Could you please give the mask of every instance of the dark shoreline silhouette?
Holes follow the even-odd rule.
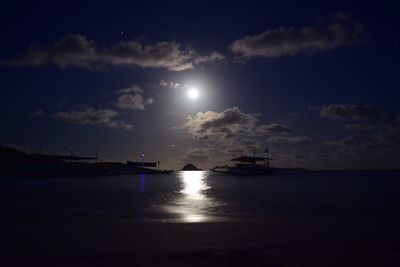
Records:
[[[194,164],[189,163],[187,164],[183,167],[182,166],[182,171],[199,171],[203,170],[199,168],[194,165]]]
[[[127,163],[115,162],[99,162],[97,157],[92,157],[69,155],[34,154],[29,154],[11,147],[0,146],[0,176],[85,176],[115,176],[121,174],[167,174],[172,172],[174,170],[167,170],[150,168],[146,165],[132,165],[128,160]]]
[[[101,162],[98,157],[93,157],[69,155],[31,154],[24,152],[12,147],[4,146],[0,145],[0,176],[42,176],[46,177],[55,176],[116,176],[120,174],[169,174],[174,170],[167,170],[158,168],[149,168],[145,166],[132,166],[128,160],[127,163],[117,162]],[[284,174],[294,174],[304,172],[395,172],[400,169],[392,169],[346,170],[317,170],[301,168],[287,168],[277,167],[275,172],[277,175]],[[180,170],[185,171],[199,171],[203,170],[189,163]]]

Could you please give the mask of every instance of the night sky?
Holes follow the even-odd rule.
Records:
[[[160,160],[162,167],[179,168],[188,161],[205,168],[212,167],[242,153],[251,154],[255,145],[260,156],[268,144],[274,166],[320,169],[390,169],[399,167],[400,145],[400,57],[399,6],[385,1],[258,1],[193,1],[172,3],[165,1],[111,1],[107,3],[75,1],[9,1],[1,6],[0,79],[0,144],[16,146],[26,151],[44,151],[50,153],[69,153],[70,149],[81,155],[94,155],[97,151],[104,160],[137,160],[143,152],[147,161]]]

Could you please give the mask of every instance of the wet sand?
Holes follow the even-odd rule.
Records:
[[[60,220],[48,221],[34,220],[2,221],[1,232],[1,266],[400,266],[400,220],[364,219],[343,219],[337,220],[317,218],[313,219],[275,219],[259,221],[203,223],[141,223],[125,221],[85,220]]]

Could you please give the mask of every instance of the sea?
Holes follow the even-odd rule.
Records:
[[[13,220],[17,221],[36,220],[54,221],[61,220],[117,220],[144,223],[160,222],[171,223],[190,223],[232,221],[256,221],[276,219],[352,218],[369,220],[376,217],[389,219],[400,218],[400,171],[282,171],[270,176],[240,177],[214,173],[207,171],[184,171],[165,175],[129,175],[98,177],[0,177],[0,209],[3,220]]]

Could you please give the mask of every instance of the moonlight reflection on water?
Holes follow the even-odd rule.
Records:
[[[211,189],[207,179],[209,175],[207,171],[183,171],[178,174],[178,178],[180,182],[180,187],[175,200],[171,206],[167,206],[166,209],[170,212],[178,215],[180,220],[184,222],[202,222],[210,220],[208,215],[211,209],[217,205],[217,201],[207,195],[207,191]]]

